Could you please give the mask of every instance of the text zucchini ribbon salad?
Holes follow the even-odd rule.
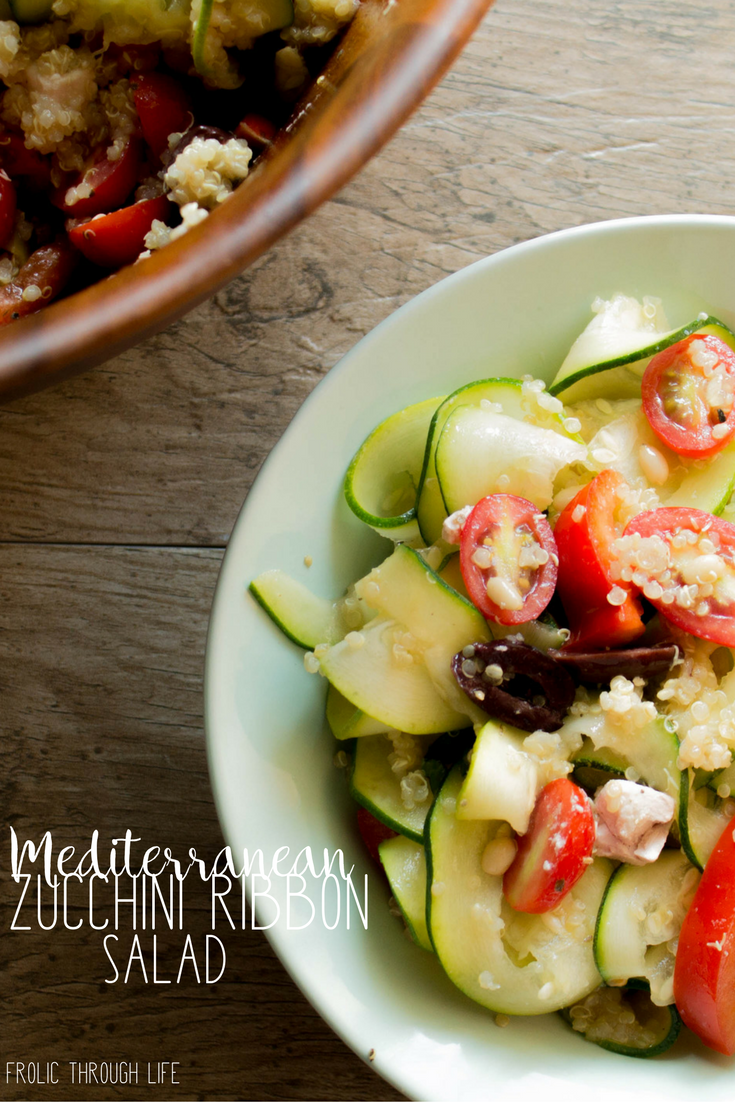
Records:
[[[352,20],[360,0],[0,0],[0,326],[22,318],[61,294],[77,289],[169,242],[204,220],[248,176],[254,158],[269,146],[311,78],[324,65],[324,47]]]
[[[535,378],[487,378],[401,410],[382,422],[361,445],[347,471],[344,496],[356,517],[393,542],[387,558],[336,601],[322,600],[277,568],[253,580],[249,590],[290,639],[305,648],[305,670],[327,678],[326,719],[340,746],[334,761],[347,768],[362,837],[389,880],[394,907],[417,946],[436,955],[449,979],[506,1026],[509,1016],[557,1012],[587,1040],[628,1056],[652,1056],[670,1048],[683,1023],[719,1053],[735,1050],[735,646],[735,333],[705,313],[672,331],[659,299],[618,296],[592,304],[593,316],[548,387]]]

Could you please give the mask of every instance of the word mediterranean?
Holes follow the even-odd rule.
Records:
[[[192,977],[197,983],[213,984],[223,977],[226,966],[225,946],[214,930],[268,930],[280,923],[292,931],[303,931],[316,922],[328,929],[368,927],[368,877],[357,887],[353,880],[354,865],[347,869],[342,849],[315,854],[308,845],[294,854],[286,845],[267,856],[259,849],[234,856],[230,846],[223,848],[209,864],[192,847],[182,861],[167,848],[153,846],[138,854],[134,848],[140,841],[129,829],[102,854],[97,830],[93,832],[89,846],[80,856],[72,845],[56,849],[50,830],[38,840],[21,840],[10,826],[10,872],[19,892],[9,930],[13,933],[60,929],[75,931],[85,928],[100,932],[103,950],[111,969],[105,983],[129,982],[131,974],[140,974],[146,983],[167,984]],[[178,965],[168,978],[160,978],[158,932],[185,931],[187,884],[208,885],[211,930],[197,948],[189,932],[183,939]]]

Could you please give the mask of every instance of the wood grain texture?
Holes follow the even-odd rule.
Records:
[[[687,7],[669,0],[600,4],[583,0],[499,0],[460,60],[420,111],[352,183],[233,283],[170,328],[101,368],[0,409],[0,686],[3,819],[26,831],[49,826],[71,841],[130,822],[151,841],[179,846],[194,833],[200,849],[214,854],[221,841],[208,785],[201,720],[201,677],[207,616],[223,545],[260,465],[304,399],[344,352],[391,311],[441,277],[514,242],[595,219],[661,212],[735,213],[735,13],[727,0]],[[86,1060],[106,1051],[146,1059],[181,1059],[187,1070],[176,1098],[374,1099],[399,1097],[341,1044],[296,990],[260,935],[249,933],[228,940],[229,978],[212,992],[192,987],[162,994],[135,984],[109,995],[96,940],[0,937],[0,1056],[46,1060],[71,1049]],[[32,1089],[10,1089],[0,1076],[0,1099],[45,1097]],[[2,930],[8,930],[8,878],[2,881]],[[191,914],[204,930],[204,899]]]
[[[202,662],[207,616],[222,553],[215,550],[35,546],[0,547],[0,640],[4,641],[1,683],[3,729],[0,757],[3,817],[25,840],[51,830],[57,842],[86,850],[93,830],[98,828],[103,847],[130,827],[143,846],[167,846],[183,858],[191,844],[210,863],[223,844],[208,783],[202,728]],[[8,843],[3,836],[0,883],[0,1049],[3,1059],[0,1098],[49,1098],[49,1092],[4,1083],[5,1061],[72,1060],[179,1061],[179,1087],[165,1090],[140,1084],[134,1098],[399,1098],[342,1045],[286,977],[262,933],[216,926],[229,960],[224,979],[213,988],[189,983],[156,988],[144,982],[137,966],[128,984],[105,985],[113,973],[102,947],[102,935],[91,930],[8,933],[20,894],[8,875]],[[208,886],[187,881],[185,927],[198,951],[211,927]],[[162,977],[175,975],[185,935],[166,931],[158,936]],[[132,1097],[122,1088],[81,1090],[66,1080],[51,1092],[58,1099]],[[100,892],[97,923],[111,913],[109,893]],[[132,935],[121,933],[119,962],[124,966]],[[80,896],[69,920],[75,924],[84,913]],[[150,971],[150,935],[142,935]]]

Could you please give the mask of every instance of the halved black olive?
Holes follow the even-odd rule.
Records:
[[[592,652],[570,652],[550,649],[549,656],[566,669],[579,681],[585,684],[595,684],[608,683],[616,676],[621,675],[631,680],[637,676],[649,679],[668,671],[679,655],[679,649],[675,644],[650,647],[641,647],[619,650]]]
[[[476,643],[454,656],[451,666],[457,682],[470,699],[489,715],[526,731],[544,730],[553,731],[559,728],[575,696],[575,682],[566,669],[552,658],[522,641],[508,638],[488,643]]]

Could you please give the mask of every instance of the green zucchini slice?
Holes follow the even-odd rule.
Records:
[[[430,937],[443,969],[460,990],[491,1011],[509,1014],[539,1014],[556,1010],[585,997],[601,983],[591,947],[594,922],[613,864],[597,858],[558,906],[543,916],[515,913],[502,898],[502,877],[485,874],[481,861],[485,847],[502,824],[483,821],[461,821],[455,813],[463,780],[461,763],[451,771],[432,807],[424,830],[428,872],[427,905]]]
[[[415,943],[423,949],[432,952],[433,948],[429,937],[426,918],[426,866],[424,846],[408,838],[400,835],[382,842],[379,846],[380,859],[389,881],[391,891],[401,912],[407,927]]]
[[[427,546],[436,543],[441,536],[443,522],[448,514],[437,474],[436,461],[437,447],[445,425],[457,408],[463,406],[482,408],[482,402],[488,402],[502,409],[503,414],[521,421],[527,416],[528,412],[522,400],[522,383],[519,379],[494,378],[471,383],[462,387],[446,398],[433,415],[429,428],[421,473],[417,493],[417,518],[422,536]],[[563,431],[560,417],[552,412],[542,416],[541,411],[535,420],[540,426]],[[458,508],[476,502],[465,499]]]
[[[497,639],[514,634],[520,634],[528,645],[546,653],[549,649],[560,649],[569,638],[568,630],[561,628],[549,614],[545,612],[540,619],[508,627],[493,623],[493,636]]]
[[[484,618],[472,603],[444,581],[414,549],[402,544],[381,564],[356,583],[355,593],[368,606],[403,623],[420,643],[434,646],[440,639],[444,648],[453,655],[467,643],[485,641],[490,638],[490,630]]]
[[[443,581],[467,600],[470,600],[461,571],[458,549],[446,555],[439,566],[437,572]]]
[[[390,727],[415,734],[433,734],[465,727],[481,714],[458,688],[451,673],[451,657],[466,644],[490,637],[484,620],[474,607],[440,579],[417,552],[401,544],[384,563],[356,585],[356,594],[380,614],[355,636],[346,638],[321,656],[322,669],[335,688],[357,708]]]
[[[699,878],[698,872],[681,850],[665,850],[654,863],[643,866],[621,865],[610,879],[598,914],[594,938],[594,956],[604,982],[617,986],[631,979],[647,980],[653,999],[659,1006],[673,1003],[673,972],[675,956],[667,947],[678,935],[682,922],[692,900]]]
[[[385,724],[364,713],[339,693],[333,685],[329,685],[327,694],[326,715],[327,721],[334,737],[342,741],[367,736],[372,736],[386,733],[390,728]]]
[[[381,534],[396,541],[414,542],[420,535],[416,514],[416,488],[420,478],[429,427],[433,415],[444,398],[435,398],[407,407],[383,421],[366,439],[350,463],[345,479],[344,491],[347,504],[357,517]]]
[[[553,396],[562,396],[566,403],[598,398],[614,399],[640,396],[640,381],[650,358],[662,350],[696,332],[718,336],[735,349],[735,335],[721,321],[709,315],[666,333],[655,334],[648,330],[636,335],[627,330],[621,332],[619,341],[610,340],[604,349],[604,354],[597,358],[592,353],[593,342],[573,346],[549,389]]]
[[[355,745],[350,781],[350,792],[353,798],[383,823],[399,833],[417,842],[423,842],[424,824],[432,799],[431,789],[426,800],[408,808],[402,797],[400,778],[392,770],[389,757],[393,750],[391,740],[382,734],[359,739]],[[430,740],[423,740],[423,750],[429,745]]]
[[[691,862],[699,869],[703,869],[722,832],[731,820],[732,801],[722,799],[706,785],[696,788],[694,771],[690,769],[683,772],[682,797],[678,814],[679,834],[682,848]]]
[[[560,1012],[564,1020],[586,1040],[612,1052],[631,1057],[646,1058],[659,1055],[667,1051],[675,1042],[681,1029],[681,1020],[675,1006],[655,1006],[644,986],[630,985],[623,988],[600,987],[585,999]]]
[[[446,420],[436,447],[435,467],[447,515],[498,490],[525,498],[542,510],[548,508],[552,500],[554,479],[561,469],[586,458],[587,450],[585,446],[553,429],[529,423],[505,412],[501,413],[472,404],[457,406]]]
[[[641,729],[628,724],[612,724],[604,711],[569,717],[564,721],[563,730],[588,737],[594,751],[589,751],[589,743],[584,742],[580,754],[589,756],[593,752],[598,764],[616,771],[625,763],[625,771],[634,770],[636,775],[629,777],[668,794],[676,801],[675,822],[680,816],[680,803],[687,786],[682,782],[682,772],[678,769],[679,740],[669,719],[658,715]]]
[[[12,19],[21,25],[36,24],[43,22],[52,15],[52,0],[4,0],[4,6],[0,14],[1,19]],[[7,9],[7,14],[4,14],[4,9]]]
[[[694,775],[693,788],[698,789],[705,783],[711,790],[717,793],[721,786],[726,785],[730,788],[731,792],[735,790],[735,763],[732,763],[726,767],[709,773],[702,770],[696,770]]]
[[[662,495],[662,504],[668,507],[691,507],[720,516],[731,499],[735,485],[735,441],[730,443],[713,457],[702,469],[692,466],[677,488],[670,496]]]
[[[356,584],[354,593],[370,608],[404,626],[415,652],[413,667],[420,661],[431,678],[445,705],[467,717],[463,723],[444,722],[440,730],[452,730],[466,725],[468,720],[484,723],[485,716],[458,687],[451,669],[451,658],[466,645],[490,639],[488,624],[472,603],[443,581],[439,575],[429,567],[423,556],[402,543],[384,562]],[[416,733],[437,733],[437,726],[433,725]],[[378,712],[367,707],[368,713],[378,717]],[[408,730],[399,724],[395,724],[400,730]],[[403,669],[411,670],[411,663]]]
[[[354,707],[389,727],[412,734],[436,734],[470,725],[472,721],[470,717],[455,710],[438,692],[424,662],[419,659],[404,665],[397,662],[394,649],[407,629],[402,625],[381,615],[361,629],[362,645],[357,649],[346,639],[329,648],[320,659],[321,668],[329,681]]]
[[[249,590],[251,594],[285,635],[299,646],[310,650],[321,643],[333,644],[342,639],[348,630],[340,611],[340,603],[315,596],[307,587],[279,569],[273,569],[263,573],[250,583]]]
[[[624,777],[626,769],[630,766],[629,762],[619,754],[607,747],[596,749],[590,739],[584,737],[582,747],[572,755],[571,760],[574,766],[574,778],[587,792],[591,793],[611,779]]]
[[[519,834],[526,833],[536,797],[538,773],[537,761],[524,751],[523,742],[527,733],[491,718],[479,731],[471,756],[469,769],[459,794],[456,814],[459,820],[498,820],[506,822]]]
[[[195,68],[202,76],[206,76],[209,69],[206,57],[206,49],[207,35],[213,7],[214,0],[201,0],[199,10],[194,22],[192,32],[192,55]]]

